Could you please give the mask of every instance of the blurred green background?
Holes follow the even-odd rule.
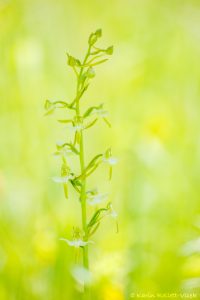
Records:
[[[119,163],[115,168],[112,183],[107,182],[107,170],[101,167],[90,185],[100,186],[103,192],[109,191],[111,200],[119,215],[119,233],[116,234],[115,223],[110,220],[105,220],[94,239],[95,244],[90,247],[90,260],[94,278],[92,293],[94,300],[115,300],[130,299],[131,293],[199,292],[200,283],[200,209],[199,202],[200,148],[199,119],[200,103],[200,1],[164,0],[112,0],[108,1],[48,0],[0,0],[0,136],[1,140],[0,155],[0,300],[48,299],[52,300],[79,299],[80,291],[70,272],[74,259],[74,250],[58,239],[62,237],[70,238],[73,225],[80,225],[80,207],[74,192],[70,189],[70,200],[66,201],[61,187],[52,182],[51,177],[58,174],[59,162],[52,156],[56,141],[61,139],[64,131],[54,117],[44,117],[44,100],[73,99],[75,89],[74,77],[66,61],[66,51],[82,59],[87,46],[88,34],[101,27],[104,35],[98,45],[104,46],[115,45],[115,51],[109,62],[98,67],[97,75],[84,99],[85,107],[103,102],[110,113],[111,130],[101,122],[87,132],[87,159],[111,146],[113,150],[113,155],[119,157]]]

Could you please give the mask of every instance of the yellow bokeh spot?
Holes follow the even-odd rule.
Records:
[[[103,288],[103,295],[102,299],[105,300],[124,300],[124,298],[122,290],[119,286],[108,285]]]
[[[153,137],[155,137],[161,140],[165,140],[169,135],[170,131],[169,121],[166,117],[162,116],[156,116],[154,117],[148,121],[145,127],[147,134]]]
[[[0,286],[0,299],[3,300],[7,300],[9,297],[9,295],[8,295],[5,287],[1,285]]]
[[[41,261],[45,263],[50,263],[54,261],[56,255],[57,247],[54,236],[53,236],[51,232],[46,231],[42,232],[44,231],[40,232],[37,232],[35,235],[33,240],[34,248],[37,258]]]
[[[188,258],[183,267],[183,275],[186,277],[199,277],[200,275],[200,257],[195,256],[193,257]]]

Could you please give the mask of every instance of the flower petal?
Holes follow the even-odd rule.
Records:
[[[58,177],[60,176],[56,176],[52,178],[53,181],[57,183],[64,183],[68,182],[68,181],[70,178],[70,176],[62,176]]]

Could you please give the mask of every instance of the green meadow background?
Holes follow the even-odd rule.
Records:
[[[134,293],[197,293],[200,289],[200,206],[199,202],[200,184],[200,2],[196,0],[112,0],[108,1],[86,0],[34,0],[0,0],[0,300],[58,300],[81,299],[81,286],[75,282],[70,271],[74,263],[74,250],[58,239],[62,237],[70,239],[73,226],[80,226],[80,203],[71,188],[68,202],[64,197],[61,186],[52,182],[51,178],[59,173],[59,160],[52,155],[57,141],[67,137],[67,132],[54,116],[44,117],[44,99],[72,101],[75,92],[74,75],[67,65],[66,52],[81,58],[86,50],[88,35],[100,27],[104,34],[98,45],[105,47],[114,44],[115,50],[109,61],[95,69],[97,74],[83,100],[84,107],[104,103],[110,114],[111,130],[101,121],[86,132],[86,149],[88,162],[94,155],[110,147],[119,161],[115,168],[112,182],[108,182],[107,168],[101,166],[88,184],[88,188],[99,186],[101,192],[109,192],[109,199],[118,213],[119,233],[116,233],[116,223],[108,218],[102,223],[90,249],[90,263],[93,274],[92,299],[101,300],[118,300],[131,299]]]

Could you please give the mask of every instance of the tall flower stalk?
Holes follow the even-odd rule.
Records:
[[[76,228],[74,230],[72,240],[62,238],[68,245],[77,248],[82,248],[83,256],[83,265],[84,269],[89,270],[89,255],[88,250],[91,236],[95,233],[104,217],[110,216],[116,219],[117,215],[113,209],[110,201],[104,207],[100,207],[103,201],[106,201],[107,195],[99,193],[97,189],[87,190],[87,180],[102,163],[107,164],[109,169],[109,179],[111,179],[113,165],[118,161],[112,156],[110,147],[103,153],[98,154],[92,158],[90,162],[86,164],[85,159],[85,152],[84,135],[85,131],[95,125],[100,118],[110,127],[110,123],[107,118],[108,112],[103,108],[103,104],[95,105],[90,107],[83,113],[81,107],[82,98],[88,88],[91,81],[95,76],[95,67],[107,61],[109,56],[113,54],[113,46],[103,49],[96,46],[97,42],[102,35],[101,28],[90,34],[88,41],[88,49],[82,62],[73,56],[67,54],[67,62],[74,72],[76,79],[76,91],[74,99],[70,102],[45,100],[46,115],[52,114],[56,109],[64,109],[72,117],[65,119],[58,119],[59,122],[70,126],[73,136],[73,140],[56,144],[57,149],[54,155],[61,156],[61,169],[60,176],[52,178],[54,181],[63,185],[65,197],[68,198],[68,186],[70,183],[77,193],[81,207],[82,229]],[[80,174],[74,174],[73,169],[69,164],[69,155],[76,155],[79,162],[80,168]],[[88,205],[94,206],[94,210],[92,215],[88,217],[87,210]]]

